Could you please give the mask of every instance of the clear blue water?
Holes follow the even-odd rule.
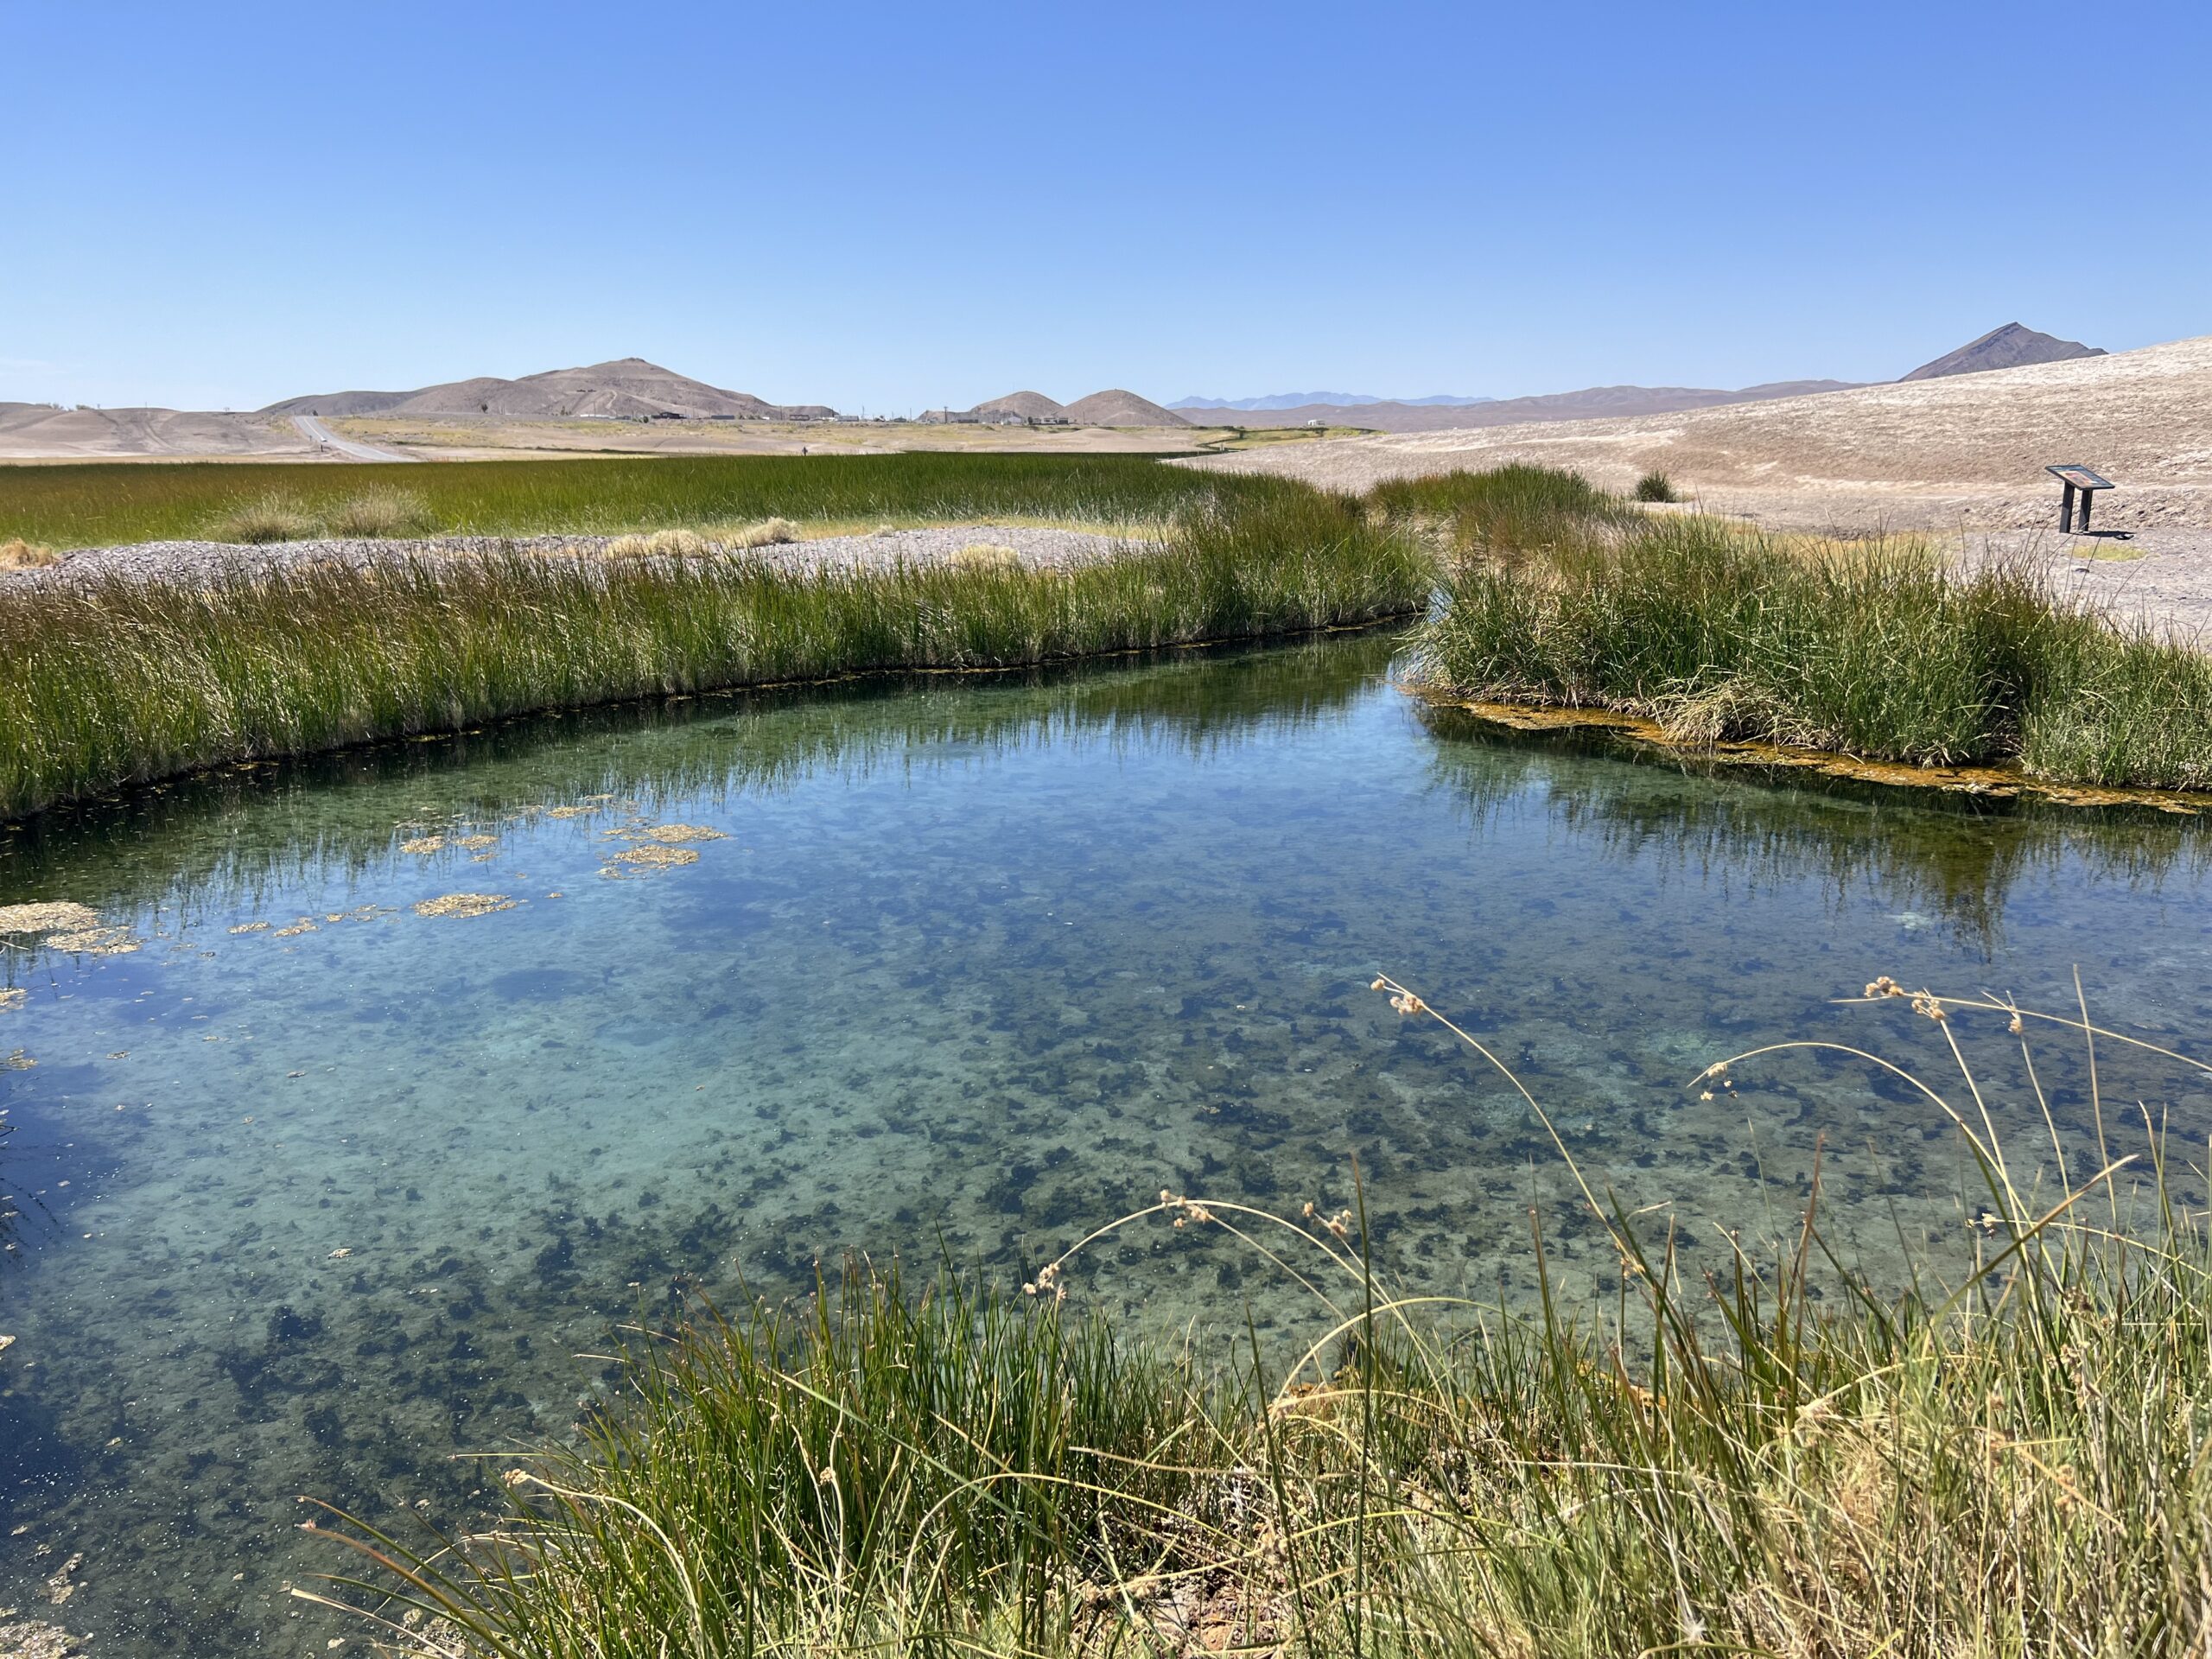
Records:
[[[791,1294],[849,1250],[959,1264],[1008,1287],[1091,1227],[1172,1188],[1294,1212],[1347,1204],[1357,1152],[1384,1269],[1421,1287],[1525,1294],[1532,1202],[1570,1297],[1607,1301],[1614,1264],[1520,1099],[1433,1025],[1401,1020],[1368,984],[1388,970],[1481,1033],[1547,1103],[1586,1168],[1679,1231],[1693,1267],[1725,1261],[1719,1229],[1787,1227],[1822,1143],[1828,1224],[1840,1248],[1880,1276],[1912,1251],[1953,1251],[1981,1196],[1949,1130],[1904,1088],[1833,1056],[1777,1055],[1700,1099],[1707,1062],[1777,1038],[1851,1039],[1942,1074],[1940,1033],[1902,1007],[1835,1007],[1874,975],[2067,1007],[2075,965],[2110,1024],[2177,1041],[2212,1027],[2202,835],[2187,820],[2044,816],[1687,770],[1585,746],[1503,738],[1419,709],[1388,683],[1388,636],[1221,656],[1185,655],[1027,679],[947,679],[577,716],[213,779],[10,830],[0,839],[0,904],[74,899],[141,942],[131,953],[1,952],[0,1050],[36,1063],[0,1071],[0,1179],[20,1210],[1,1286],[0,1605],[93,1633],[104,1654],[311,1652],[352,1631],[283,1592],[342,1561],[296,1529],[304,1492],[372,1516],[467,1525],[495,1484],[469,1453],[563,1434],[605,1387],[618,1322],[667,1316],[688,1293]],[[1147,1222],[1077,1260],[1071,1297],[1154,1330],[1309,1332],[1313,1312],[1233,1239]],[[2011,1080],[2000,1022],[1961,1020],[2027,1162],[2045,1131]],[[2206,1101],[2165,1069],[2111,1054],[2109,1090],[2160,1103],[2201,1139]],[[2079,1068],[2063,1044],[2037,1053],[2063,1136],[2088,1133]],[[414,906],[458,892],[512,901],[481,916],[419,915]],[[655,846],[697,856],[662,868],[611,861]],[[45,1581],[79,1553],[62,1606]]]

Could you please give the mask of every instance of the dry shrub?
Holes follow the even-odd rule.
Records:
[[[780,517],[775,517],[741,527],[722,538],[731,548],[744,549],[791,543],[798,539],[799,526],[792,521]]]
[[[363,492],[330,508],[324,524],[327,534],[353,538],[378,538],[417,535],[434,528],[435,522],[426,500],[418,494],[389,486]]]
[[[59,556],[50,547],[29,543],[20,537],[0,543],[0,569],[23,569],[48,567],[59,563]]]
[[[321,525],[295,498],[271,495],[238,506],[210,524],[208,534],[219,542],[258,544],[309,539],[319,534]]]
[[[656,557],[696,557],[706,555],[711,549],[708,540],[695,531],[683,530],[662,530],[645,534],[631,534],[615,538],[606,550],[607,557],[619,559]]]

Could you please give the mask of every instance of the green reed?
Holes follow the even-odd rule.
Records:
[[[1386,481],[1372,488],[1367,498],[1376,511],[1394,521],[1419,523],[1443,531],[1462,552],[1507,555],[1547,547],[1564,537],[1587,534],[1592,526],[1623,522],[1631,512],[1620,500],[1594,487],[1577,473],[1524,464],[1513,464],[1478,472],[1464,470]]]
[[[2212,1243],[2157,1119],[2108,1120],[2091,1073],[2084,1103],[2048,1098],[2032,1060],[2043,1035],[2164,1057],[2195,1083],[2212,1070],[2080,1019],[1904,992],[1883,979],[1866,999],[1901,1020],[1929,1020],[1957,1068],[1951,1083],[1895,1073],[1961,1141],[1966,1242],[1916,1262],[1908,1289],[1885,1293],[1837,1262],[1821,1230],[1818,1166],[1797,1222],[1763,1244],[1731,1233],[1732,1268],[1688,1283],[1670,1224],[1630,1213],[1554,1144],[1618,1264],[1618,1287],[1591,1307],[1572,1306],[1536,1215],[1528,1246],[1540,1269],[1535,1305],[1471,1305],[1379,1284],[1366,1251],[1363,1211],[1287,1215],[1176,1193],[1102,1229],[1036,1274],[1022,1312],[945,1279],[920,1297],[857,1268],[807,1306],[637,1338],[625,1391],[580,1446],[513,1462],[511,1513],[486,1532],[421,1546],[344,1529],[372,1567],[336,1593],[433,1651],[563,1659],[611,1654],[1268,1652],[1317,1656],[1646,1655],[1664,1651],[1924,1655],[2193,1653],[2212,1635],[2203,1569],[2212,1540]],[[1312,1290],[1317,1319],[1306,1360],[1203,1372],[1075,1315],[1096,1247],[1167,1224],[1226,1232]],[[2020,1050],[2018,1102],[1954,1034],[1961,1024]],[[1796,1049],[1872,1057],[1834,1044],[1782,1043],[1717,1064],[1690,1086],[1712,1087]],[[1386,979],[1394,1006],[1464,1042],[1514,1090],[1522,1086],[1475,1039]],[[1991,1125],[2015,1105],[2051,1126],[2048,1153],[2001,1143]],[[2095,1136],[2061,1135],[2061,1108],[2087,1103]]]
[[[1064,569],[919,564],[800,573],[751,556],[597,561],[515,555],[399,563],[364,570],[325,564],[226,576],[206,585],[118,580],[86,587],[0,590],[0,812],[12,813],[222,762],[308,753],[378,738],[455,730],[504,715],[628,699],[894,670],[992,669],[1205,640],[1270,636],[1408,613],[1423,601],[1429,563],[1408,541],[1370,524],[1352,500],[1302,488],[1187,512],[1164,543],[1135,545],[1116,557]]]
[[[1185,1364],[1118,1347],[1102,1324],[1038,1317],[948,1274],[910,1297],[898,1275],[851,1267],[803,1309],[756,1308],[738,1325],[706,1314],[664,1342],[639,1344],[628,1357],[629,1409],[597,1417],[577,1448],[512,1474],[522,1532],[474,1557],[483,1578],[467,1592],[485,1623],[533,1626],[595,1654],[652,1652],[665,1634],[684,1652],[746,1651],[795,1620],[821,1621],[824,1635],[864,1639],[868,1618],[851,1587],[912,1583],[917,1600],[985,1600],[1034,1639],[1062,1623],[1069,1561],[1150,1559],[1154,1529],[1205,1501],[1199,1472],[1168,1460],[1179,1443],[1210,1464],[1209,1405]]]
[[[1137,455],[980,455],[917,453],[874,456],[601,458],[438,463],[401,467],[372,464],[104,463],[0,468],[0,542],[16,537],[65,549],[156,539],[264,540],[324,535],[601,533],[784,518],[845,523],[1028,518],[1107,524],[1158,523],[1191,502],[1277,500],[1298,491],[1281,479],[1199,473]]]
[[[1541,543],[1463,544],[1415,650],[1417,680],[1440,693],[1608,709],[1654,716],[1685,739],[1766,741],[1923,765],[2018,762],[2037,775],[2061,782],[2185,788],[2212,786],[2212,665],[2201,655],[2064,602],[2024,567],[2002,565],[1965,575],[1923,543],[1897,539],[1837,543],[1768,534],[1713,518],[1681,517],[1632,523],[1594,516],[1551,521]]]

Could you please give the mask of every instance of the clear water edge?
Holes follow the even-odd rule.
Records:
[[[1872,975],[2065,1007],[2076,963],[2110,1021],[2188,1045],[2212,1005],[2202,837],[2189,823],[2041,816],[1631,763],[1586,746],[1510,740],[1408,702],[1387,684],[1388,635],[1043,675],[722,699],[574,717],[204,781],[0,839],[0,902],[75,898],[136,927],[143,949],[108,957],[8,953],[0,1044],[38,1062],[0,1075],[0,1179],[26,1199],[15,1268],[1,1274],[0,1604],[93,1633],[98,1653],[302,1652],[360,1635],[283,1593],[338,1560],[296,1530],[297,1495],[453,1528],[482,1516],[496,1483],[474,1453],[563,1434],[607,1385],[616,1326],[672,1315],[686,1295],[797,1294],[849,1250],[952,1262],[1004,1285],[1163,1186],[1294,1211],[1345,1204],[1357,1151],[1384,1269],[1424,1287],[1525,1294],[1532,1203],[1572,1296],[1601,1308],[1617,1287],[1603,1234],[1576,1214],[1550,1144],[1516,1096],[1431,1025],[1402,1022],[1366,985],[1389,970],[1477,1030],[1550,1106],[1586,1166],[1679,1230],[1693,1268],[1725,1259],[1719,1229],[1786,1226],[1820,1149],[1834,1234],[1878,1276],[1955,1250],[1976,1189],[1953,1135],[1904,1090],[1829,1058],[1777,1058],[1704,1100],[1695,1074],[1719,1056],[1786,1036],[1851,1039],[1941,1072],[1932,1028],[1902,1012],[1834,1007]],[[1312,1333],[1317,1314],[1230,1238],[1152,1223],[1123,1232],[1074,1265],[1071,1297],[1154,1332]],[[2204,1092],[2165,1069],[2107,1055],[2107,1088],[2202,1133]],[[675,823],[717,832],[672,868],[608,864]],[[2089,1127],[2071,1054],[2037,1055],[2067,1134]],[[477,917],[419,916],[416,904],[456,892],[503,895],[514,907]],[[1993,1021],[1964,1034],[1995,1083],[2010,1063]],[[419,855],[398,849],[429,834],[497,839]],[[47,1579],[80,1552],[67,1605],[48,1602]],[[2009,1106],[2018,1143],[2044,1131]]]

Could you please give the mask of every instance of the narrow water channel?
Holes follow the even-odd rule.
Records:
[[[2075,968],[2105,1023],[2186,1048],[2212,1028],[2204,836],[2191,821],[1988,809],[1794,779],[1716,778],[1551,741],[1507,740],[1417,708],[1388,683],[1393,638],[1373,634],[1268,650],[615,711],[219,776],[0,833],[0,905],[70,899],[131,931],[120,954],[0,951],[0,1179],[20,1213],[0,1271],[1,1606],[92,1633],[99,1656],[308,1652],[360,1634],[285,1593],[346,1561],[296,1529],[303,1492],[374,1517],[463,1527],[485,1514],[499,1465],[462,1456],[563,1434],[607,1386],[618,1324],[669,1317],[687,1295],[792,1294],[849,1251],[969,1269],[1008,1287],[1090,1228],[1173,1189],[1295,1212],[1347,1205],[1357,1153],[1383,1270],[1421,1287],[1525,1295],[1534,1204],[1572,1302],[1610,1306],[1615,1262],[1520,1096],[1432,1024],[1402,1021],[1368,985],[1389,971],[1479,1033],[1547,1104],[1587,1173],[1678,1232],[1693,1270],[1794,1219],[1821,1147],[1826,1220],[1840,1250],[1878,1278],[1955,1254],[1983,1194],[1941,1116],[1904,1086],[1837,1055],[1783,1054],[1701,1085],[1708,1061],[1786,1038],[1857,1042],[1950,1080],[1942,1033],[1904,1007],[1837,1007],[1874,976],[2069,1009]],[[1071,1299],[1157,1332],[1308,1331],[1315,1312],[1234,1238],[1150,1223],[1116,1236],[1071,1269]],[[2050,1147],[1999,1020],[1957,1021],[2026,1170]],[[2212,1117],[2183,1073],[2103,1053],[2108,1100],[2151,1103],[2200,1146]],[[2063,1145],[2094,1135],[2078,1057],[2056,1039],[2036,1053]]]

